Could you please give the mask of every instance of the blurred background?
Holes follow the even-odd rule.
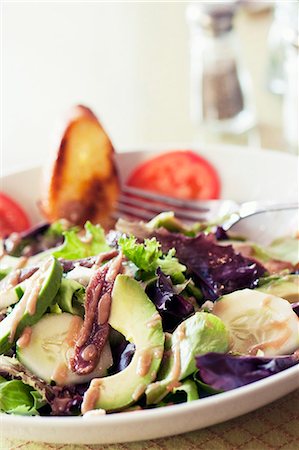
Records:
[[[69,107],[81,102],[93,109],[110,135],[117,150],[157,143],[196,143],[200,146],[214,143],[247,145],[293,152],[298,152],[298,2],[282,0],[278,2],[249,1],[235,2],[114,2],[2,2],[2,101],[2,171],[7,172],[13,169],[43,162],[51,148],[55,145],[54,134]]]

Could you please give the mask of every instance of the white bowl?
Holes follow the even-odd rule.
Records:
[[[155,438],[177,434],[213,425],[249,412],[273,401],[299,387],[299,366],[295,366],[280,373],[243,387],[207,398],[188,403],[151,410],[91,417],[26,417],[0,414],[1,433],[12,438],[53,443],[93,444],[122,442]],[[219,172],[222,184],[222,197],[232,199],[239,202],[251,200],[286,202],[298,202],[298,158],[292,155],[269,151],[236,147],[197,149],[190,146],[184,146],[198,152],[209,160]],[[36,223],[40,218],[37,206],[37,202],[40,197],[40,185],[41,171],[38,167],[7,175],[2,178],[1,189],[11,195],[23,205]],[[136,151],[124,152],[117,155],[121,176],[124,180],[135,166],[155,153],[178,148],[177,146],[160,146],[151,151]]]

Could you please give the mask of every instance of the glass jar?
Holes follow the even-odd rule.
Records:
[[[253,106],[251,102],[252,96],[249,75],[241,63],[241,59],[233,26],[233,20],[235,12],[235,2],[215,3],[191,3],[187,9],[187,18],[190,28],[191,80],[191,119],[197,125],[202,125],[214,132],[238,134],[244,133],[255,125],[255,116]]]
[[[278,0],[275,5],[273,21],[270,28],[268,36],[268,56],[267,79],[268,87],[272,93],[280,95],[285,92],[286,85],[284,65],[286,56],[287,46],[285,38],[285,34],[289,28],[295,27],[298,22],[298,5],[296,1],[284,1]]]
[[[286,44],[284,70],[285,82],[285,90],[283,100],[283,123],[284,135],[289,151],[293,153],[299,153],[298,118],[298,110],[299,106],[298,102],[299,56],[299,36],[298,23],[297,25],[297,30],[291,29],[285,35],[285,42]]]

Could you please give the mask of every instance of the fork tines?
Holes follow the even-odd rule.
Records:
[[[178,219],[182,219],[186,222],[201,222],[206,221],[206,216],[210,209],[209,205],[199,201],[185,200],[174,198],[133,187],[123,186],[121,194],[118,199],[118,203],[116,207],[115,217],[126,216],[139,219],[149,220],[156,215],[164,211],[173,211]]]

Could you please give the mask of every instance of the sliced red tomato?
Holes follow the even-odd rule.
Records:
[[[220,192],[220,179],[215,169],[206,159],[191,151],[175,151],[163,154],[143,163],[136,168],[130,176],[127,182],[130,186],[155,192],[182,199],[198,199],[202,200],[219,198]]]
[[[20,232],[25,230],[30,227],[30,222],[27,215],[23,209],[11,198],[5,194],[0,192],[0,236],[4,237],[8,235],[13,232]]]

